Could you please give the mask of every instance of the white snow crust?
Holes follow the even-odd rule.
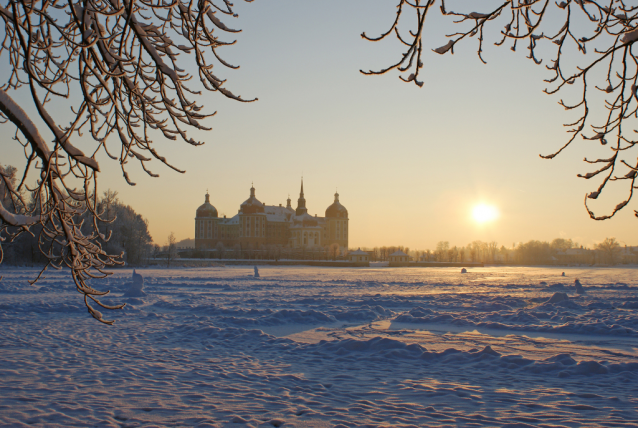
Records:
[[[124,310],[107,314],[118,322],[110,328],[91,319],[67,272],[51,272],[33,287],[27,282],[37,274],[36,269],[2,267],[0,287],[0,426],[64,426],[313,427],[534,426],[571,427],[638,426],[638,268],[587,269],[498,267],[472,268],[462,275],[457,268],[363,268],[259,267],[260,278],[254,278],[252,265],[208,268],[136,269],[144,278],[144,297],[122,297],[130,286],[132,269],[121,269],[106,280],[91,283],[94,288],[112,290],[105,303],[129,303]],[[566,293],[567,299],[549,304],[554,293]],[[573,280],[579,279],[587,293],[577,294]]]

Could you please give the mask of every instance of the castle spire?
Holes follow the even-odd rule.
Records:
[[[301,185],[300,196],[298,200],[298,205],[296,211],[296,215],[298,216],[307,213],[306,202],[305,197],[304,199],[303,184],[303,176],[301,180]]]

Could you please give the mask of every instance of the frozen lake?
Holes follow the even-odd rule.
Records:
[[[252,266],[137,270],[145,278],[144,297],[123,297],[131,282],[132,269],[120,269],[110,278],[92,283],[95,288],[113,291],[105,301],[129,304],[123,311],[102,311],[106,319],[117,319],[115,326],[102,325],[90,317],[67,272],[50,272],[33,287],[27,281],[36,277],[37,270],[2,267],[0,287],[0,426],[78,426],[291,427],[554,426],[638,426],[638,269],[628,268],[485,267],[461,274],[459,268],[358,268],[259,267],[260,278],[254,278]],[[566,293],[569,299],[550,304],[546,302],[556,293]],[[577,294],[573,280],[579,279],[587,293]]]

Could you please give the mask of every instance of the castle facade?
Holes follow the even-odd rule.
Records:
[[[287,206],[272,206],[261,203],[256,197],[254,186],[250,190],[250,197],[241,204],[237,214],[231,218],[220,218],[216,209],[210,202],[209,194],[205,194],[205,202],[196,210],[195,225],[195,246],[196,250],[222,248],[262,248],[262,246],[272,246],[313,249],[338,245],[340,249],[348,249],[348,211],[339,201],[339,194],[335,193],[335,201],[325,210],[325,217],[311,216],[308,212],[304,196],[302,179],[300,195],[295,209],[291,208],[291,198],[287,198]]]

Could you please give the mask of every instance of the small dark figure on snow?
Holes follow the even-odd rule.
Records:
[[[585,291],[578,278],[574,281],[574,285],[578,294],[584,294],[585,292]]]
[[[127,291],[125,292],[124,297],[143,297],[147,295],[143,290],[144,284],[144,280],[142,275],[136,273],[135,269],[132,276],[132,283],[129,287]]]

